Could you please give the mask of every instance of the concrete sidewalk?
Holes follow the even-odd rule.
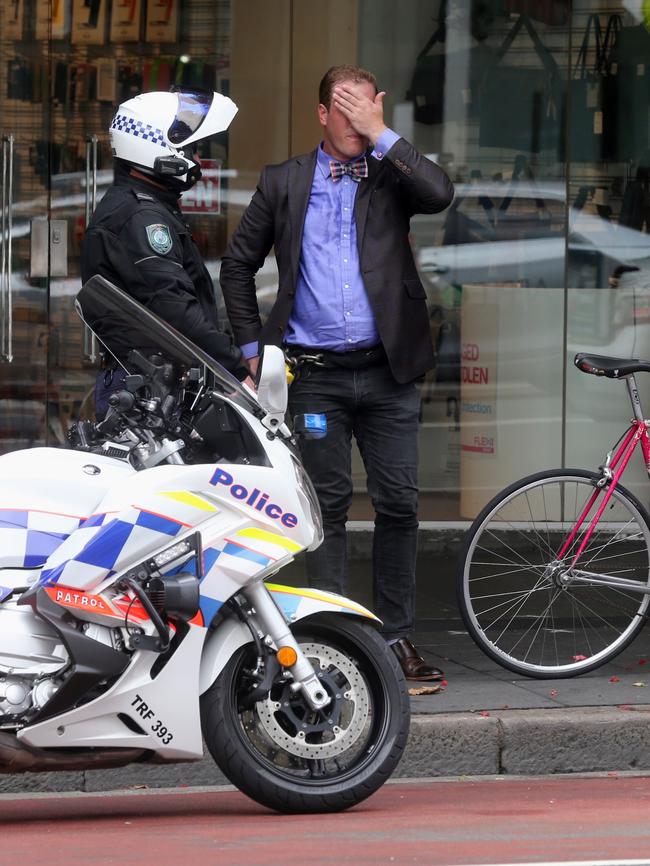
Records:
[[[423,654],[445,670],[448,686],[438,694],[411,698],[413,718],[410,743],[401,771],[410,776],[496,773],[513,774],[533,774],[650,769],[650,628],[643,631],[633,644],[612,662],[593,672],[573,679],[533,680],[515,675],[485,657],[464,631],[461,622],[420,620],[416,637]]]
[[[426,540],[418,564],[418,617],[415,642],[426,657],[445,671],[447,686],[435,695],[411,697],[412,723],[408,747],[396,776],[411,777],[492,774],[533,774],[650,769],[650,628],[645,629],[631,646],[609,665],[575,679],[534,680],[516,676],[488,659],[465,632],[456,607],[453,575],[459,531],[452,531],[445,540]],[[0,776],[0,792],[71,790],[98,791],[138,786],[163,787],[221,784],[224,780],[209,757],[198,763],[161,767],[137,765],[119,769],[78,773],[27,774],[22,776]],[[370,607],[372,603],[367,545],[357,539],[358,547],[353,546],[349,594]],[[299,561],[284,572],[282,582],[303,585]]]

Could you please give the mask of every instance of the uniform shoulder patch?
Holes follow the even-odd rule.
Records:
[[[135,191],[136,198],[140,201],[155,201],[154,196],[141,192]]]
[[[154,251],[159,254],[167,254],[172,248],[172,239],[169,227],[164,224],[153,224],[146,227],[146,231],[149,244]]]

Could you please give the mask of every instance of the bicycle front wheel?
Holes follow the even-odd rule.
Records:
[[[650,599],[642,590],[650,585],[650,518],[641,503],[621,485],[616,487],[579,560],[573,565],[574,557],[605,493],[595,485],[601,476],[579,469],[543,471],[518,481],[497,495],[474,520],[461,551],[457,581],[458,602],[466,627],[478,646],[491,658],[515,673],[538,678],[569,677],[590,671],[607,662],[625,648],[642,628]],[[633,580],[638,587],[608,585],[594,582],[600,578]],[[589,509],[580,530],[567,546],[572,531],[585,509]]]

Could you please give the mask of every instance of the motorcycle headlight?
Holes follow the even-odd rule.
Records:
[[[312,545],[312,549],[318,546],[323,541],[323,529],[321,512],[316,492],[310,479],[301,462],[296,458],[292,456],[293,463],[297,481],[299,497],[304,500],[303,507],[305,511],[309,511],[316,535],[316,544]]]

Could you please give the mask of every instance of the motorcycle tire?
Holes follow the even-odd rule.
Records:
[[[202,734],[212,756],[226,777],[253,800],[282,813],[321,813],[341,811],[357,804],[375,792],[393,774],[405,747],[409,730],[410,708],[404,677],[395,655],[374,628],[345,615],[321,615],[297,624],[292,630],[332,700],[326,709],[315,713],[291,687],[293,681],[279,676],[267,697],[249,706],[246,696],[251,684],[250,672],[257,660],[254,645],[248,644],[234,654],[211,687],[201,697]]]

